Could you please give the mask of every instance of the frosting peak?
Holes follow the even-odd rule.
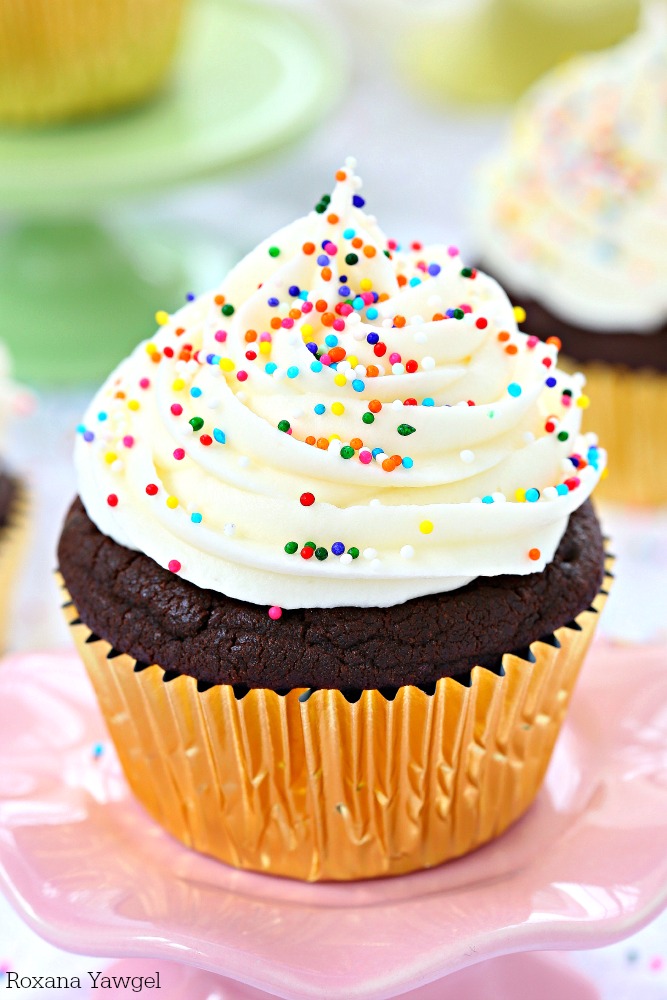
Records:
[[[272,607],[384,606],[460,586],[479,575],[537,572],[552,558],[570,515],[590,494],[606,461],[593,436],[580,437],[583,377],[564,374],[556,368],[557,346],[520,333],[510,302],[496,281],[463,265],[456,248],[443,245],[399,247],[366,212],[352,160],[336,173],[336,187],[309,214],[265,240],[232,270],[217,290],[193,300],[173,316],[158,314],[161,330],[120,365],[94,399],[79,429],[76,458],[81,496],[91,518],[107,534],[202,587]]]

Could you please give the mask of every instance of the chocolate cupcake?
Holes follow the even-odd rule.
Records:
[[[614,475],[604,486],[603,496],[643,503],[667,502],[667,450],[661,428],[667,419],[667,94],[667,12],[656,4],[647,8],[642,29],[628,41],[604,53],[578,58],[545,77],[520,105],[511,133],[500,155],[483,171],[476,195],[477,229],[480,263],[502,282],[512,300],[527,311],[531,333],[561,341],[566,368],[584,371],[597,406],[592,419],[610,454]]]
[[[192,301],[174,315],[157,314],[163,328],[122,363],[97,394],[82,422],[76,448],[79,494],[66,517],[58,552],[69,619],[130,783],[153,816],[183,842],[236,866],[311,880],[375,877],[428,867],[471,850],[500,833],[527,809],[539,787],[604,596],[605,554],[600,528],[588,498],[606,464],[594,435],[580,435],[582,380],[556,368],[557,348],[518,331],[510,302],[495,281],[464,265],[453,246],[398,248],[366,213],[351,160],[312,213],[269,238],[232,270],[219,289]]]

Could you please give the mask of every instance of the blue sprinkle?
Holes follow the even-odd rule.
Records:
[[[568,495],[569,491],[568,487],[564,484],[559,484],[556,488],[559,496]]]
[[[350,239],[354,238],[355,234],[355,230],[351,228],[346,228],[343,232],[343,237],[346,239]]]
[[[338,556],[343,554],[345,550],[345,545],[341,542],[336,542],[332,544],[331,550],[333,554]]]
[[[433,276],[437,276],[441,271],[441,266],[435,263],[429,264],[428,271],[429,275]]]
[[[379,314],[377,309],[371,306],[367,310],[366,315],[369,320],[375,320]]]
[[[378,293],[374,291],[371,293],[373,297],[373,301],[376,302],[379,300],[379,293]]]
[[[101,423],[102,422],[106,421],[107,419],[108,414],[106,412],[102,411],[98,413],[98,419]]]
[[[103,753],[104,749],[104,745],[100,742],[93,744],[92,752],[93,758],[98,759]]]
[[[86,429],[84,424],[78,424],[76,428],[76,432],[81,434],[85,432]]]
[[[324,366],[319,360],[314,360],[310,365],[310,369],[315,373],[321,372]]]
[[[316,354],[318,350],[318,345],[314,342],[308,342],[306,345],[307,350],[312,354]]]
[[[95,437],[94,432],[90,431],[91,430],[86,430],[83,434],[83,439],[87,442],[89,443],[93,441]]]
[[[307,300],[308,296],[308,291],[306,290],[301,290],[299,294],[299,298],[303,300]]]
[[[265,372],[270,375],[272,375],[278,367],[276,363],[272,362],[268,362],[265,366]]]
[[[413,467],[414,463],[413,459],[407,456],[402,459],[402,463],[403,467],[408,468],[408,469]]]
[[[365,200],[362,196],[355,194],[352,198],[352,203],[354,207],[358,208],[362,208],[365,204]]]
[[[190,302],[194,300],[196,296],[195,295],[194,293],[190,292],[186,294],[186,301]]]
[[[319,403],[315,405],[314,410],[315,414],[321,415],[326,412],[326,408],[324,404]]]
[[[325,254],[318,255],[317,261],[318,265],[323,266],[327,266],[330,262],[330,258]]]
[[[343,284],[347,283],[348,279],[346,275],[340,275],[338,281],[339,279],[339,283],[343,283]]]
[[[556,378],[552,376],[551,376],[546,379],[545,383],[548,387],[552,388],[556,386],[557,382]]]
[[[490,504],[494,503],[494,500],[492,496],[488,495],[482,498],[482,503],[486,504]]]
[[[431,407],[435,406],[434,399],[430,397],[427,397],[423,399],[422,404],[423,406],[427,406]]]
[[[191,521],[196,524],[197,524],[201,523],[202,519],[202,514],[198,512],[193,512],[191,515]]]
[[[368,334],[366,338],[368,343],[371,345],[374,345],[378,343],[380,339],[379,334],[373,332]]]
[[[360,296],[356,296],[352,301],[352,305],[355,310],[359,310],[363,308],[365,304],[364,300]]]
[[[206,357],[206,362],[210,365],[214,364],[214,360],[215,355],[209,353]]]
[[[338,336],[330,334],[325,337],[325,344],[329,347],[334,347],[338,345]]]
[[[218,428],[214,428],[213,432],[213,436],[216,441],[221,444],[226,444],[226,435],[222,430]]]
[[[372,454],[373,458],[377,458],[377,455],[383,453],[383,449],[381,448],[375,448],[372,450]]]
[[[513,397],[519,397],[522,392],[521,386],[516,383],[510,383],[507,388],[508,393]]]
[[[360,392],[364,391],[365,387],[365,383],[360,379],[356,379],[352,381],[352,387],[355,391]]]
[[[525,496],[526,501],[533,503],[539,500],[540,495],[539,491],[535,488],[531,488],[526,491]]]
[[[300,294],[300,290],[299,286],[295,285],[291,285],[288,290],[291,297],[298,297]]]
[[[417,277],[414,277],[410,279],[409,284],[411,287],[415,287],[421,284],[421,279]]]
[[[339,289],[339,290],[338,294],[343,297],[346,297],[350,295],[350,288],[346,285],[342,285]]]
[[[299,374],[299,368],[296,366],[290,366],[287,370],[287,374],[288,378],[292,379],[296,378]]]
[[[275,297],[271,297],[267,300],[267,304],[271,307],[277,307],[279,304],[279,299]]]
[[[190,389],[190,394],[193,398],[197,398],[201,396],[202,392],[201,388],[198,387],[194,387]]]
[[[452,308],[448,308],[446,311],[446,315],[450,318],[454,317],[455,310]]]

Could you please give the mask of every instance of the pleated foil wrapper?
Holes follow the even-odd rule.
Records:
[[[431,694],[411,685],[398,688],[392,700],[376,690],[363,690],[355,702],[337,690],[295,689],[286,694],[255,688],[242,695],[228,685],[209,686],[120,653],[86,628],[64,589],[64,609],[131,789],[153,818],[184,844],[235,867],[310,881],[363,879],[401,874],[434,866],[466,853],[499,835],[526,811],[539,790],[607,590],[602,590],[589,609],[520,656],[505,654],[500,675],[480,667],[472,668],[469,686],[451,678],[440,679]]]
[[[187,0],[0,0],[0,122],[16,124],[45,123],[101,113],[140,101],[160,85],[170,65],[179,36],[183,11]]]
[[[29,496],[24,486],[19,482],[6,523],[0,530],[0,624],[0,653],[5,650],[7,643],[7,632],[12,610],[12,600],[16,587],[16,580],[21,571],[24,554],[27,546],[29,534]]]
[[[582,371],[587,378],[586,393],[594,401],[591,409],[584,412],[583,431],[595,431],[608,454],[610,474],[596,488],[596,499],[650,506],[667,503],[667,380],[667,375],[647,369],[633,369],[601,362],[584,364],[565,358],[561,365],[569,371]]]

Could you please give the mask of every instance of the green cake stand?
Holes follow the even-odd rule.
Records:
[[[180,307],[188,292],[201,290],[223,277],[232,256],[223,236],[153,220],[150,225],[133,219],[127,202],[172,186],[243,166],[295,140],[315,124],[337,96],[343,77],[326,32],[319,32],[314,22],[282,8],[214,0],[195,0],[179,56],[168,87],[151,102],[122,115],[48,128],[0,129],[0,209],[5,217],[0,230],[0,334],[12,352],[18,377],[33,383],[70,383],[101,379],[139,341],[155,330],[154,311]]]

